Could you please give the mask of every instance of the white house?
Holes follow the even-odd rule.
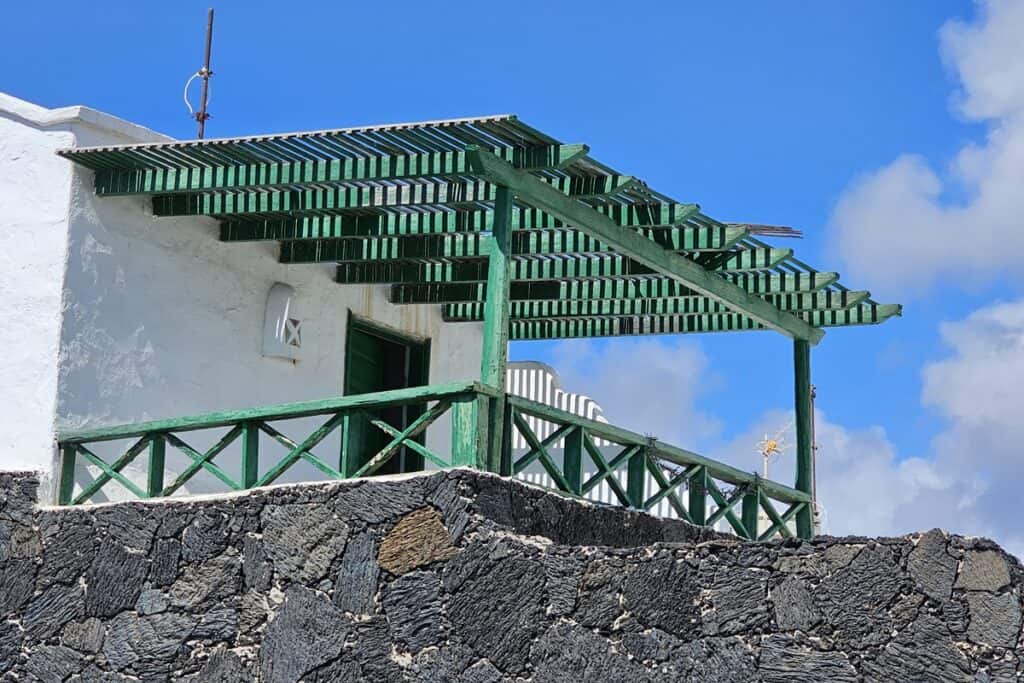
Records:
[[[435,383],[471,377],[480,363],[481,324],[442,325],[440,307],[396,306],[387,300],[385,285],[336,286],[330,266],[280,264],[273,243],[225,244],[218,241],[218,222],[201,216],[154,220],[150,203],[141,197],[96,198],[90,172],[54,154],[60,148],[165,141],[167,136],[84,106],[49,109],[0,93],[0,319],[0,386],[4,387],[0,417],[0,470],[27,469],[54,472],[55,430],[127,423],[342,395],[346,382],[383,382],[390,389],[416,379],[411,377],[368,378],[347,376],[346,352],[359,353],[348,338],[354,324],[364,340],[381,340],[377,353],[423,353],[426,367],[416,369]],[[268,298],[277,282],[290,286],[292,312],[301,322],[301,345],[290,358],[264,355],[264,329]],[[448,429],[431,429],[429,439],[448,440]]]

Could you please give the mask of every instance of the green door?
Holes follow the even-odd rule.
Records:
[[[344,391],[345,395],[377,392],[426,384],[430,342],[408,339],[355,318],[350,318],[347,335]],[[348,475],[353,474],[378,452],[393,438],[370,422],[379,419],[400,430],[422,413],[425,405],[392,407],[351,416],[347,421],[341,456],[341,470]],[[403,448],[376,472],[380,474],[396,473],[423,470],[422,456]],[[423,442],[423,434],[416,440]]]

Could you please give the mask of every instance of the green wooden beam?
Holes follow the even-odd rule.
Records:
[[[467,232],[490,232],[493,228],[493,209],[463,209],[455,211],[430,211],[371,215],[347,213],[339,215],[309,215],[280,218],[241,218],[221,223],[221,241],[324,239],[363,236],[422,235]],[[721,231],[733,229],[700,216],[698,206],[694,204],[662,203],[601,205],[595,208],[618,225],[635,229],[647,228],[652,231],[642,233],[669,248],[673,247],[673,233],[664,231],[690,223],[703,227],[713,227]],[[565,223],[539,210],[527,207],[513,208],[512,223],[514,230],[550,229],[567,227]]]
[[[427,260],[420,262],[391,260],[340,261],[338,265],[336,280],[342,284],[441,282],[461,282],[484,281],[487,276],[487,261],[484,257],[451,261]],[[585,255],[559,254],[552,258],[533,257],[529,255],[513,257],[512,262],[514,280],[558,280],[584,278],[614,278],[657,275],[659,271],[619,254],[609,254],[597,256]],[[726,260],[716,273],[743,272],[749,270],[760,270],[760,255]],[[319,261],[296,261],[291,246],[300,243],[282,243],[281,262],[290,263]],[[766,259],[782,258],[775,250],[767,250]]]
[[[455,234],[407,237],[359,238],[289,241],[281,242],[280,259],[283,263],[360,262],[418,259],[453,259],[484,258],[489,255],[490,242],[484,233]],[[610,248],[584,233],[568,230],[537,230],[512,233],[511,252],[517,256],[532,255],[599,255],[612,253]],[[731,271],[758,270],[772,268],[792,256],[792,251],[787,249],[753,248],[722,253],[713,269]],[[684,253],[700,253],[702,246],[714,244],[714,240],[708,239],[704,228],[679,228],[677,232],[687,231],[693,233],[677,241]],[[728,234],[727,239],[740,238],[734,234]]]
[[[296,189],[277,189],[257,191],[165,194],[152,196],[153,213],[157,216],[214,216],[223,217],[256,214],[285,214],[334,212],[373,209],[460,207],[479,207],[480,203],[493,204],[496,198],[496,185],[485,180],[419,181],[407,184],[383,186],[350,185],[328,188],[315,186]],[[583,178],[559,176],[539,181],[557,193],[591,201],[600,201],[636,187],[639,181],[629,176],[592,176]]]
[[[396,181],[422,177],[439,178],[463,176],[470,173],[465,151],[438,151],[419,154],[395,154],[344,158],[201,166],[182,168],[126,168],[97,171],[95,182],[97,196],[106,196],[234,190],[267,189],[307,184]],[[569,144],[534,147],[501,147],[490,150],[517,168],[533,170],[566,168],[587,155],[589,148],[584,144]]]
[[[587,317],[715,314],[732,312],[722,304],[705,296],[687,296],[671,298],[595,300],[570,300],[512,301],[510,305],[510,318],[517,319]],[[839,310],[851,307],[870,298],[867,291],[829,290],[818,293],[764,296],[764,298],[782,310],[792,311]],[[483,303],[467,303],[445,305],[443,311],[444,319],[449,322],[483,321]]]
[[[495,155],[478,148],[471,148],[470,160],[474,168],[491,181],[512,188],[523,202],[541,209],[585,231],[647,267],[680,281],[699,292],[748,315],[759,323],[793,338],[806,340],[815,345],[825,333],[791,314],[781,311],[765,301],[732,284],[687,258],[666,250],[629,231],[623,231],[614,223],[584,204],[558,191],[533,175],[515,168]]]
[[[739,331],[765,329],[763,325],[746,316],[735,314],[711,315],[624,317],[605,317],[517,320],[511,323],[510,340],[522,340],[574,338]],[[899,314],[900,307],[896,305],[860,304],[847,310],[802,312],[793,314],[809,325],[829,327],[876,324]]]
[[[521,281],[512,283],[510,294],[512,301],[576,300],[606,300],[674,298],[697,295],[693,291],[675,280],[658,277],[639,277],[611,279],[580,279],[569,281]],[[838,273],[815,272],[809,273],[770,275],[759,273],[725,274],[728,280],[750,292],[761,295],[792,295],[815,292],[838,281]],[[473,282],[450,283],[416,283],[391,285],[390,302],[399,304],[449,303],[476,302],[484,300],[486,288],[485,283]]]

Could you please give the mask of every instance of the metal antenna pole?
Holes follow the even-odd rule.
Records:
[[[816,472],[818,445],[816,441],[816,422],[815,418],[816,386],[812,385],[810,390],[811,418],[811,462],[812,484],[811,490],[815,532],[818,533],[820,526],[820,517],[817,499]]]
[[[203,81],[201,96],[200,107],[195,116],[198,123],[198,131],[197,136],[200,140],[204,137],[205,127],[205,122],[211,117],[207,112],[209,78],[214,74],[210,69],[211,50],[214,15],[214,10],[211,6],[208,11],[208,19],[205,44],[205,53],[204,64],[199,74]]]

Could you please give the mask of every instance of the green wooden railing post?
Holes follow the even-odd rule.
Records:
[[[490,249],[488,257],[488,273],[484,311],[484,323],[481,368],[481,383],[499,390],[499,396],[490,400],[488,414],[492,417],[487,422],[488,432],[485,441],[487,452],[484,466],[491,471],[499,471],[501,461],[503,420],[504,412],[508,341],[512,250],[512,219],[513,195],[509,187],[499,186],[496,190],[496,197]]]
[[[470,467],[481,469],[486,466],[488,431],[488,398],[477,394],[471,394],[457,399],[451,405],[452,445],[451,464],[455,466]]]
[[[583,473],[583,463],[584,431],[582,427],[577,427],[565,435],[563,453],[563,473],[572,494],[582,495]]]
[[[156,434],[152,438],[149,444],[147,484],[147,495],[150,497],[160,497],[164,488],[164,476],[166,449],[166,437],[162,434]]]
[[[515,432],[513,425],[512,412],[512,405],[508,400],[504,400],[502,415],[502,428],[500,433],[501,443],[501,452],[498,473],[502,476],[509,477],[513,475],[513,435]]]
[[[58,502],[62,505],[67,505],[71,503],[74,489],[74,479],[76,464],[77,447],[73,444],[65,444],[61,449],[61,466],[58,495]]]
[[[812,408],[810,370],[810,344],[805,340],[794,340],[795,423],[797,444],[796,457],[796,474],[794,488],[813,497],[813,479]],[[796,515],[797,536],[801,538],[811,538],[813,534],[813,512],[812,505],[806,505]]]
[[[642,511],[645,499],[645,485],[646,475],[647,455],[643,450],[639,450],[629,457],[627,467],[627,495],[631,507]]]
[[[254,487],[259,478],[259,446],[260,430],[257,422],[246,422],[243,424],[242,441],[241,481],[243,489],[249,489]]]
[[[748,540],[757,540],[759,533],[758,522],[760,507],[760,480],[755,473],[755,480],[752,486],[752,490],[745,494],[742,501],[741,520],[746,531]]]
[[[694,524],[699,525],[704,525],[707,518],[707,479],[708,475],[706,467],[700,467],[698,472],[693,475],[689,480],[688,493],[688,511]]]

